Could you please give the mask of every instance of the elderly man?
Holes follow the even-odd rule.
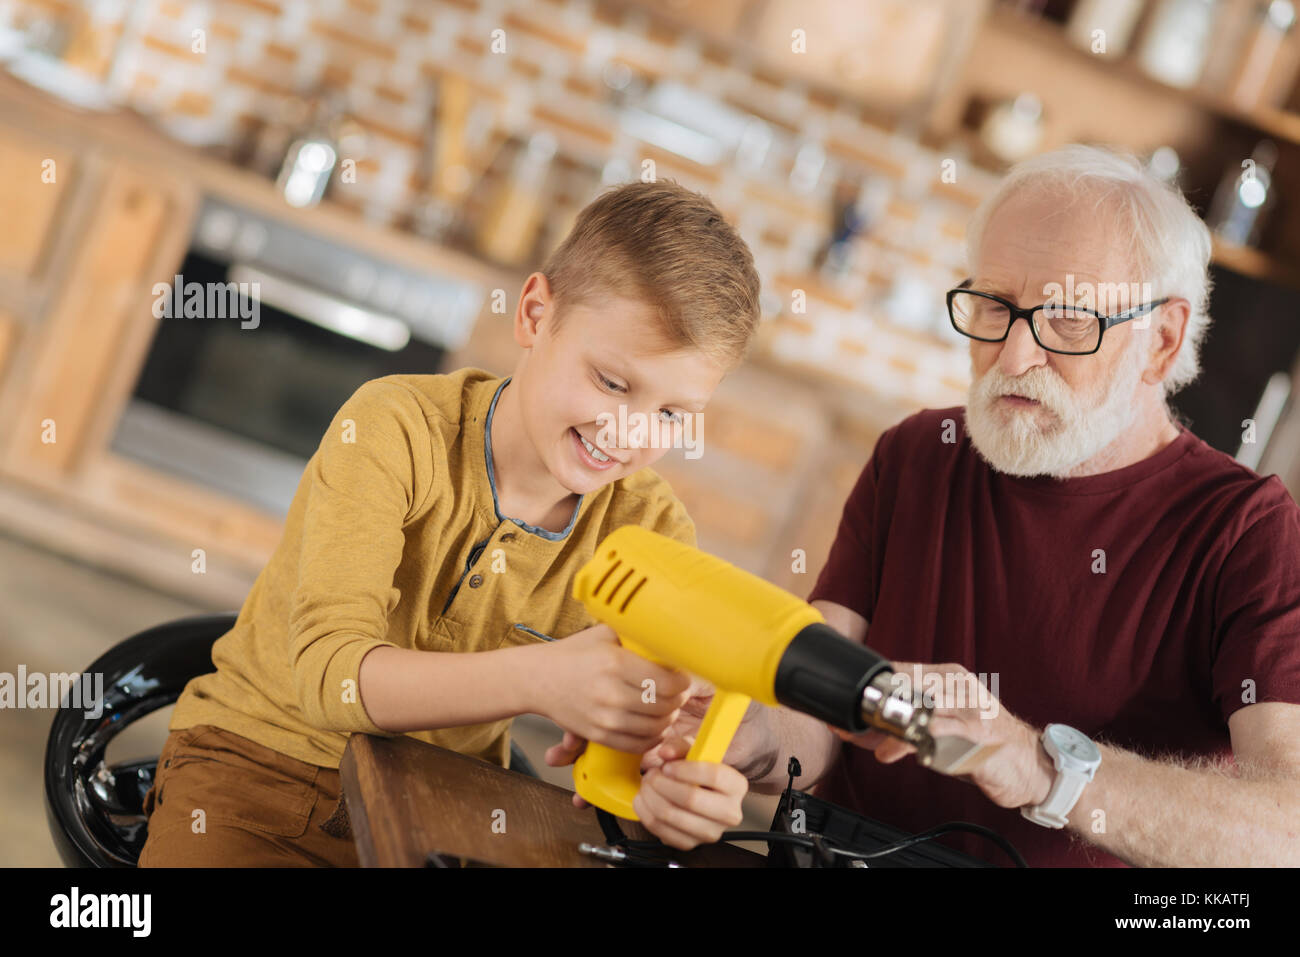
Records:
[[[842,741],[823,724],[786,710],[753,709],[728,757],[761,792],[780,788],[791,753],[801,760],[800,785],[852,809],[916,833],[947,821],[973,821],[1003,834],[1034,865],[1300,865],[1300,510],[1277,477],[1262,478],[1200,440],[1171,417],[1166,398],[1194,378],[1207,320],[1209,235],[1180,194],[1147,175],[1135,159],[1076,145],[1017,166],[977,213],[968,233],[970,278],[948,296],[953,327],[970,338],[972,382],[966,407],[918,412],[884,433],[846,503],[836,539],[810,598],[833,626],[891,658],[900,674],[919,676],[938,705],[933,729],[998,746],[964,778],[945,777],[920,767],[908,746],[875,733]],[[975,856],[1005,863],[1003,852],[973,834],[940,839]],[[969,672],[987,677],[988,697],[957,701]]]

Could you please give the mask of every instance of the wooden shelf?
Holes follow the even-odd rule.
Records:
[[[1087,63],[1091,69],[1140,84],[1187,102],[1227,120],[1253,128],[1272,137],[1294,145],[1300,145],[1300,113],[1272,107],[1243,108],[1223,97],[1200,87],[1183,88],[1170,85],[1150,75],[1141,68],[1129,52],[1112,59],[1103,59],[1072,44],[1058,24],[1036,17],[1020,14],[999,5],[990,12],[988,23],[989,27],[1059,53],[1077,63]]]
[[[1258,249],[1231,244],[1214,238],[1212,262],[1216,264],[1248,277],[1300,289],[1300,268],[1278,260]]]
[[[1002,55],[1014,58],[1013,51],[1024,51],[1026,58],[1019,82],[1032,90],[1032,75],[1024,73],[1045,60],[1059,66],[1062,75],[1081,88],[1094,81],[1111,89],[1118,83],[1143,102],[1143,109],[1155,109],[1162,102],[1207,119],[1207,136],[1214,120],[1224,121],[1272,139],[1285,148],[1300,146],[1300,113],[1266,106],[1246,108],[1203,86],[1180,89],[1145,73],[1132,52],[1105,59],[1073,45],[1060,24],[998,5],[990,9],[983,27],[989,39],[996,38]],[[1251,278],[1300,289],[1300,266],[1258,249],[1232,245],[1215,238],[1212,263]],[[1005,172],[1006,164],[997,163],[980,145],[977,131],[964,126],[934,131],[966,146],[973,163],[994,172]],[[976,93],[976,87],[968,86],[964,93],[967,100]],[[1082,128],[1090,131],[1101,118],[1095,117]],[[1014,70],[1016,64],[1008,63],[1007,70]],[[1003,70],[996,75],[1005,80]],[[1286,215],[1280,208],[1276,215]]]

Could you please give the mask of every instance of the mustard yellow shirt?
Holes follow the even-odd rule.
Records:
[[[572,578],[607,534],[624,524],[638,524],[694,545],[696,528],[666,481],[646,468],[581,497],[565,530],[553,533],[500,514],[488,436],[497,399],[508,380],[472,367],[443,375],[391,375],[366,382],[342,405],[304,471],[286,519],[283,537],[250,591],[233,628],[213,645],[214,672],[190,680],[176,704],[171,730],[211,723],[290,756],[323,767],[337,768],[349,734],[357,731],[394,736],[373,724],[360,701],[358,671],[364,655],[381,644],[439,652],[478,652],[561,639],[596,622],[570,594]],[[508,766],[510,719],[483,724],[410,733],[412,737]]]

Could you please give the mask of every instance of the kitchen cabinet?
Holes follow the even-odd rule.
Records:
[[[0,140],[0,209],[5,213],[5,228],[0,233],[0,274],[11,282],[35,280],[46,260],[58,214],[64,206],[69,184],[77,174],[76,166],[69,153],[49,143],[43,143],[16,130],[6,130]]]
[[[842,94],[890,114],[928,106],[931,98],[949,84],[968,49],[974,30],[988,9],[990,0],[876,0],[868,5],[856,0],[725,0],[719,3],[693,4],[672,0],[640,0],[640,4],[665,22],[708,37],[725,49],[735,49],[744,60],[755,54],[772,84],[793,78],[826,91]]]
[[[153,313],[155,283],[170,283],[185,258],[202,199],[210,196],[293,223],[303,234],[331,238],[392,264],[440,272],[514,294],[523,279],[424,241],[363,222],[356,214],[330,203],[304,211],[288,208],[271,182],[168,140],[131,113],[92,113],[76,110],[0,75],[0,208],[9,218],[0,241],[0,421],[0,513],[5,531],[217,608],[237,608],[281,537],[283,516],[120,454],[111,445],[160,321]],[[57,171],[55,183],[40,183],[41,161],[53,157]],[[503,323],[484,308],[476,327]],[[471,347],[457,364],[475,364]]]
[[[0,413],[9,427],[0,432],[0,512],[6,516],[6,530],[157,584],[169,584],[157,569],[188,569],[188,554],[142,529],[140,517],[150,513],[174,522],[176,513],[153,512],[159,497],[155,488],[134,502],[124,495],[105,446],[148,344],[153,283],[169,279],[186,241],[196,191],[165,164],[107,149],[57,110],[30,112],[0,99],[0,205],[10,220],[0,240]],[[218,569],[219,593],[232,595],[247,589],[243,578]]]
[[[82,237],[46,313],[31,327],[27,355],[30,360],[11,421],[15,423],[1,461],[7,471],[42,477],[73,472],[92,443],[104,439],[116,406],[114,385],[123,366],[131,364],[130,346],[138,341],[139,315],[148,316],[153,283],[170,275],[167,252],[173,252],[187,225],[178,213],[184,205],[184,188],[159,181],[157,172],[116,162],[97,172],[97,196],[88,214],[89,228]],[[19,251],[22,258],[30,258],[30,251]]]
[[[47,280],[61,225],[68,218],[71,188],[80,173],[70,151],[21,129],[0,127],[0,209],[4,215],[4,229],[0,231],[0,383],[14,370],[19,348],[25,338],[23,319],[33,316],[50,284]]]
[[[857,96],[892,106],[907,104],[924,96],[939,67],[950,4],[943,2],[918,3],[913,0],[887,0],[869,5],[849,0],[827,0],[813,5],[799,0],[778,0],[764,5],[754,26],[754,43],[767,59],[787,74],[833,86]]]
[[[19,322],[11,311],[4,309],[0,309],[0,381],[2,381],[9,368],[10,360],[15,350],[15,345],[19,336]]]

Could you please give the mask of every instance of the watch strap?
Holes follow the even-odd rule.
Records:
[[[1071,812],[1088,783],[1094,776],[1096,768],[1092,766],[1085,771],[1067,767],[1067,761],[1054,747],[1046,730],[1039,741],[1052,759],[1057,773],[1048,794],[1041,804],[1021,807],[1022,816],[1042,826],[1057,829],[1065,827],[1068,823],[1067,815]]]
[[[1068,822],[1067,814],[1073,809],[1088,782],[1088,776],[1080,772],[1063,769],[1058,766],[1057,774],[1047,797],[1040,805],[1021,807],[1021,812],[1024,817],[1041,825],[1057,829],[1065,827]]]

